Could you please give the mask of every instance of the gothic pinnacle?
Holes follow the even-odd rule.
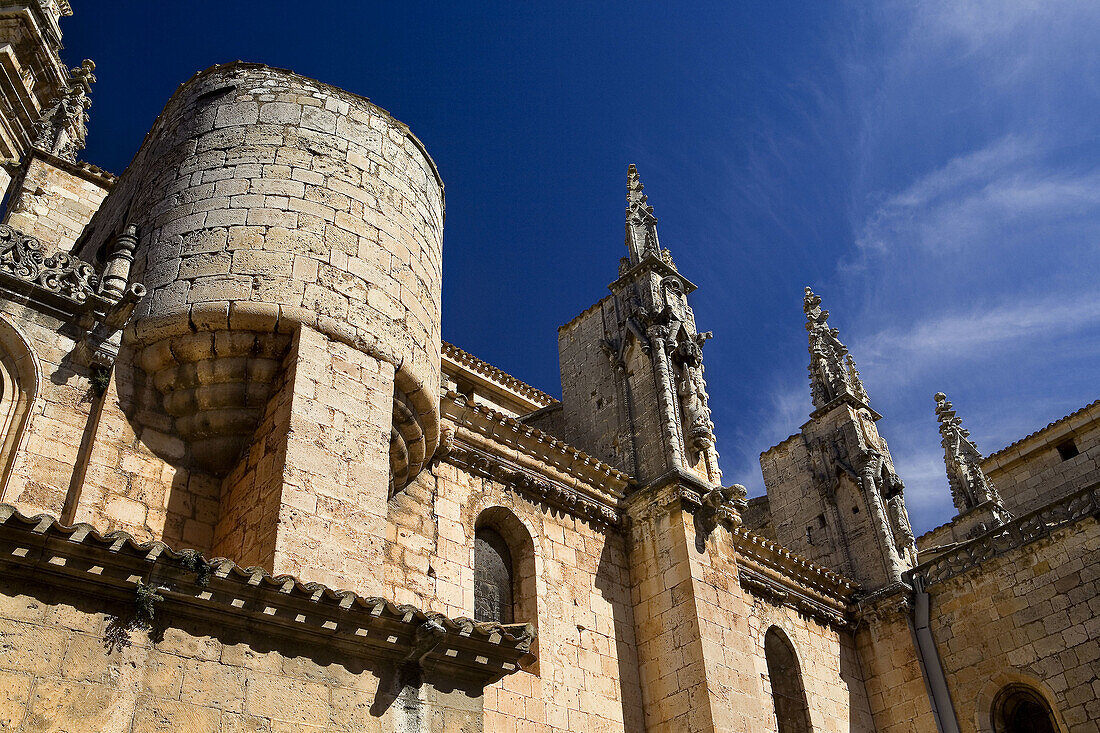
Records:
[[[811,324],[817,322],[826,323],[829,314],[827,310],[821,309],[821,298],[812,291],[810,286],[805,287],[804,304],[804,312],[808,318],[807,330],[811,329]]]
[[[845,345],[839,340],[839,331],[828,324],[829,312],[821,308],[821,298],[806,286],[804,298],[804,310],[807,320],[805,327],[808,333],[810,360],[809,371],[813,404],[819,409],[846,393],[865,405],[868,401],[868,395],[863,385],[854,361]]]
[[[970,437],[969,431],[962,427],[961,420],[943,392],[938,392],[933,396],[936,403],[935,413],[938,419],[945,464],[953,501],[960,515],[980,505],[988,505],[991,513],[990,521],[995,525],[1002,524],[1012,517],[1004,508],[996,488],[981,468],[982,455]]]

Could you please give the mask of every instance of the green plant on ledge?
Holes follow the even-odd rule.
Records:
[[[111,367],[93,366],[90,373],[89,378],[93,392],[98,396],[104,395],[109,387],[111,379]]]
[[[133,627],[149,630],[153,628],[156,604],[163,601],[164,597],[157,592],[158,586],[151,584],[146,584],[139,580],[135,592],[135,610],[133,621]]]
[[[205,560],[199,552],[194,550],[183,551],[180,561],[183,567],[196,575],[196,584],[200,587],[204,588],[208,586],[213,572],[213,566]]]

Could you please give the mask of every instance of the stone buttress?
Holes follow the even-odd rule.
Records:
[[[679,273],[668,249],[661,249],[653,207],[648,204],[635,166],[629,166],[625,237],[628,256],[621,259],[618,278],[609,286],[610,294],[559,329],[563,403],[529,419],[534,424],[546,424],[570,441],[631,474],[636,481],[626,500],[630,573],[641,686],[647,730],[759,730],[768,707],[737,705],[736,697],[759,695],[746,610],[746,595],[739,583],[731,532],[740,522],[737,509],[744,503],[744,487],[722,488],[702,362],[703,346],[712,334],[698,332],[688,298],[696,286]]]
[[[810,354],[809,376],[814,410],[800,432],[761,454],[761,464],[777,541],[811,560],[851,577],[870,592],[896,583],[916,562],[916,552],[903,495],[903,483],[895,472],[888,446],[875,425],[880,416],[870,408],[867,394],[850,353],[839,338],[839,332],[828,325],[828,311],[821,309],[821,299],[806,287],[804,302]]]

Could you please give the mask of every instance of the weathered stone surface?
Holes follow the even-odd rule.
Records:
[[[178,89],[122,179],[42,153],[25,157],[8,222],[43,239],[46,255],[73,247],[96,267],[125,224],[141,228],[131,279],[149,286],[109,374],[74,360],[90,311],[22,278],[0,286],[0,731],[212,731],[779,731],[774,696],[800,690],[813,731],[935,731],[928,670],[943,669],[950,700],[939,708],[968,733],[989,730],[998,692],[1023,683],[1051,707],[1059,731],[1097,730],[1100,597],[1095,509],[1005,530],[956,548],[958,566],[936,576],[916,560],[899,478],[855,366],[812,291],[806,294],[813,413],[801,432],[761,456],[768,498],[746,503],[742,487],[721,487],[699,333],[687,298],[694,289],[658,242],[655,217],[633,166],[628,174],[627,253],[609,295],[559,329],[562,402],[439,340],[443,188],[428,154],[404,125],[364,99],[285,71],[240,62],[203,71]],[[1100,410],[1095,403],[981,461],[975,451],[947,461],[971,482],[984,470],[1017,518],[1100,481]],[[509,549],[497,580],[511,583],[511,618],[539,632],[524,669],[483,670],[504,630],[466,624],[477,608],[475,535],[490,528]],[[136,589],[169,596],[148,632],[122,623],[140,607]],[[930,649],[913,645],[918,622],[911,580],[930,596]],[[233,584],[200,559],[129,539],[233,559]],[[31,43],[13,43],[17,57],[30,49],[47,75],[60,60]],[[776,666],[765,639],[781,636],[791,649]],[[18,7],[37,18],[68,6],[48,2]],[[91,538],[102,546],[94,561],[72,554]],[[45,519],[24,519],[11,531],[12,506]],[[931,536],[959,541],[959,521]],[[24,32],[3,16],[0,40]],[[49,517],[91,525],[61,530]],[[16,113],[0,89],[0,116]],[[332,589],[391,599],[401,608]]]

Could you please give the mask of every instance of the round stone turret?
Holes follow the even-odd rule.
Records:
[[[438,408],[443,187],[433,161],[409,128],[363,98],[283,70],[237,62],[202,71],[178,89],[87,230],[80,246],[88,257],[128,226],[137,226],[139,237],[133,274],[150,292],[139,305],[124,342],[136,351],[135,363],[151,376],[164,411],[188,446],[193,465],[220,476],[228,472],[252,437],[297,328],[305,325],[393,367],[393,418],[390,433],[392,489],[404,486],[433,454],[439,436]]]

